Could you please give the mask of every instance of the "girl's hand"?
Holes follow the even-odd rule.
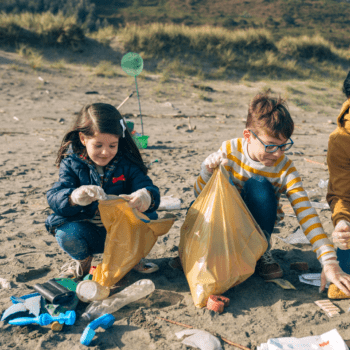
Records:
[[[129,200],[129,206],[136,209],[141,212],[144,212],[150,207],[151,203],[151,197],[148,191],[144,188],[141,189],[136,191],[129,195],[121,195],[119,196]]]
[[[83,185],[73,191],[70,197],[72,203],[78,205],[82,206],[86,206],[97,200],[106,200],[107,196],[104,191],[100,186],[90,185]]]
[[[212,174],[214,170],[223,160],[227,158],[227,154],[221,151],[217,151],[217,152],[211,154],[204,160],[203,164],[205,165],[207,172],[211,173]]]
[[[340,220],[337,224],[332,234],[333,242],[336,243],[341,246],[341,248],[346,250],[350,248],[350,224],[348,221],[344,220]]]

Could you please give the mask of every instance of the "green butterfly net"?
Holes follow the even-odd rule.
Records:
[[[142,57],[138,54],[136,53],[130,52],[126,54],[122,57],[121,65],[122,68],[128,75],[137,77],[142,71],[143,69],[143,61]]]

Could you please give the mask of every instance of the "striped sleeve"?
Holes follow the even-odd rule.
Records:
[[[282,189],[285,190],[287,196],[297,217],[297,219],[306,237],[312,245],[313,249],[317,256],[317,258],[321,263],[330,258],[336,257],[336,256],[333,244],[331,243],[323,229],[322,225],[316,210],[312,207],[306,192],[303,188],[301,179],[291,160],[290,164],[286,172],[286,175],[282,185]]]

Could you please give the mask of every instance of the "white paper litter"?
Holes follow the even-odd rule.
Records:
[[[264,343],[259,346],[257,350],[304,350],[308,349],[321,350],[349,350],[349,349],[340,335],[336,329],[334,329],[319,336],[312,336],[301,338],[290,337],[269,339],[267,343]]]
[[[182,337],[187,336],[183,341],[182,339],[182,344],[200,349],[201,350],[222,350],[220,342],[217,338],[208,332],[196,329],[188,329],[175,333],[178,339],[184,338]]]
[[[307,273],[309,274],[305,274],[299,275],[299,281],[303,283],[319,287],[321,286],[321,273]],[[327,282],[326,284],[326,288],[328,288],[330,284],[330,282]]]
[[[0,278],[0,285],[2,289],[11,289],[11,282],[7,281],[6,279]]]
[[[310,243],[303,232],[301,228],[300,227],[297,231],[290,235],[286,238],[282,238],[278,236],[275,237],[277,237],[286,243],[291,244],[310,244]]]
[[[169,195],[171,196],[165,196],[161,197],[159,208],[156,210],[171,210],[180,209],[181,207],[181,202],[179,198],[174,198],[173,195]]]

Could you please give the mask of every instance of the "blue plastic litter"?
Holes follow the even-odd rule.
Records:
[[[98,318],[93,321],[87,326],[82,334],[80,341],[82,345],[89,346],[92,340],[95,335],[95,331],[98,327],[102,327],[103,329],[107,329],[112,326],[115,321],[115,317],[111,314],[104,314]]]
[[[17,318],[9,321],[9,324],[14,325],[19,325],[21,326],[36,323],[40,325],[41,326],[46,326],[53,322],[57,321],[61,324],[65,323],[67,325],[72,325],[75,323],[76,317],[75,311],[71,310],[73,311],[68,311],[64,314],[62,313],[58,316],[51,316],[50,314],[46,313],[34,318],[30,317],[27,317]]]
[[[27,299],[37,296],[41,296],[40,295],[39,293],[30,293],[32,294],[28,294],[20,297],[12,296],[10,298],[13,304],[22,303]]]

